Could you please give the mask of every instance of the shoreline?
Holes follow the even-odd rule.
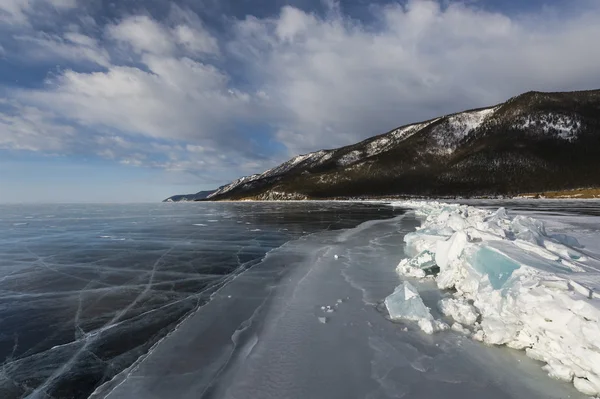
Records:
[[[382,197],[348,198],[300,199],[279,199],[275,200],[255,199],[220,200],[180,201],[171,201],[163,203],[254,203],[279,203],[324,202],[342,202],[365,203],[371,202],[374,203],[385,203],[403,201],[446,201],[452,203],[459,203],[462,201],[529,201],[533,202],[538,201],[600,201],[600,196],[591,196],[587,197],[581,196],[546,196],[534,194],[512,197],[431,197]]]
[[[183,200],[177,201],[167,200],[161,201],[170,203],[179,202],[291,202],[314,201],[349,201],[353,202],[364,201],[407,201],[416,200],[439,201],[482,200],[526,200],[569,199],[574,200],[585,199],[600,200],[600,188],[578,188],[574,189],[536,191],[510,195],[483,195],[463,196],[459,195],[433,196],[413,195],[399,194],[395,195],[355,196],[341,196],[321,198],[312,198],[304,195],[296,194],[287,194],[279,199],[266,199],[259,196],[253,196],[237,199],[230,199],[212,200],[208,199],[196,200]]]

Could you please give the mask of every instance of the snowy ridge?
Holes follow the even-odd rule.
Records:
[[[452,153],[460,143],[464,139],[472,132],[478,128],[489,118],[494,114],[498,107],[494,107],[476,111],[464,112],[450,116],[432,130],[432,136],[436,141],[438,146],[445,152]]]
[[[274,168],[268,170],[259,175],[260,178],[268,177],[277,175],[285,173],[292,169],[298,165],[307,161],[313,163],[321,163],[328,159],[331,155],[327,156],[329,152],[321,150],[316,152],[306,154],[297,156],[286,162]]]
[[[247,176],[220,187],[208,199],[215,200],[255,198],[271,191],[314,198],[369,196],[396,194],[425,195],[513,195],[539,192],[548,187],[558,190],[566,190],[580,187],[599,187],[600,175],[589,172],[600,168],[600,133],[597,128],[600,118],[600,90],[580,92],[546,93],[528,92],[497,105],[445,115],[435,119],[402,126],[383,134],[371,137],[351,145],[299,155],[273,168],[252,176]]]
[[[207,197],[208,199],[227,193],[240,186],[255,182],[261,179],[283,175],[295,168],[302,166],[314,167],[320,165],[329,160],[334,156],[337,150],[320,150],[315,152],[297,156],[288,161],[281,164],[262,173],[243,177],[223,186]],[[363,150],[354,150],[347,153],[342,156],[337,160],[337,164],[341,166],[348,166],[358,162],[365,158],[382,153],[390,149],[399,142],[406,139],[416,133],[438,120],[439,118],[428,122],[413,124],[395,130],[366,144]]]
[[[580,120],[576,118],[554,113],[539,113],[532,115],[528,115],[518,120],[513,126],[513,128],[523,130],[527,129],[536,133],[551,134],[558,138],[568,141],[574,141],[577,137],[582,125]]]
[[[439,118],[426,122],[413,124],[399,128],[387,134],[381,136],[369,142],[360,150],[354,150],[342,156],[337,162],[338,165],[345,167],[356,163],[366,158],[383,153],[393,148],[402,141],[407,139],[425,128],[431,124],[439,120]]]
[[[342,156],[338,161],[338,165],[343,166],[347,166],[359,161],[363,158],[361,151],[355,150],[354,150]]]
[[[397,268],[399,274],[419,278],[434,278],[440,289],[455,290],[453,294],[440,301],[439,307],[443,314],[455,320],[452,329],[470,335],[474,339],[493,345],[506,345],[512,348],[525,350],[528,356],[546,363],[544,368],[551,377],[573,383],[578,390],[587,395],[600,395],[600,275],[600,261],[585,255],[576,239],[565,235],[554,235],[547,232],[543,222],[529,217],[511,216],[502,208],[494,212],[461,205],[432,202],[400,202],[393,205],[415,208],[417,215],[424,218],[422,225],[416,232],[406,235],[407,250],[414,258],[402,260]],[[405,318],[403,312],[412,320],[418,319],[420,327],[430,333],[437,329],[419,320],[433,320],[430,313],[406,295],[398,296],[398,292],[412,291],[402,287],[385,300],[391,316],[397,318]]]
[[[216,196],[224,194],[242,185],[254,182],[260,179],[282,175],[299,166],[310,164],[310,166],[316,166],[323,163],[332,157],[332,151],[322,150],[297,156],[286,162],[274,168],[272,168],[260,174],[256,174],[240,178],[227,185],[223,186],[207,197],[208,198],[212,198]]]
[[[206,198],[210,198],[209,199],[215,196],[226,193],[243,184],[251,182],[257,180],[260,176],[260,174],[254,174],[254,175],[242,177],[233,181],[229,184],[221,187],[213,193]]]
[[[367,144],[365,152],[367,156],[373,156],[384,152],[390,149],[398,143],[410,137],[441,118],[438,118],[427,122],[414,124],[413,124],[397,129]]]
[[[366,152],[368,156],[376,155],[377,154],[383,152],[390,147],[393,142],[391,138],[387,135],[371,142],[366,146]]]
[[[390,134],[397,140],[403,140],[409,137],[433,123],[437,122],[441,118],[437,118],[430,121],[426,122],[409,125],[395,130]]]

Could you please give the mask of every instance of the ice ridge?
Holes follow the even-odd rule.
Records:
[[[600,396],[600,266],[598,261],[586,256],[574,237],[550,234],[542,221],[525,216],[509,216],[505,209],[501,208],[494,212],[464,205],[409,201],[392,205],[413,208],[422,221],[421,227],[404,237],[411,258],[402,260],[396,269],[400,275],[421,278],[434,278],[438,288],[452,292],[438,304],[440,311],[454,320],[453,328],[489,345],[503,345],[526,351],[528,356],[545,363],[544,368],[551,377],[573,383],[578,390],[587,395]],[[403,294],[400,303],[402,312],[423,311],[416,299]],[[404,283],[396,292],[386,299],[386,304],[407,291]],[[431,320],[428,312],[419,316]]]

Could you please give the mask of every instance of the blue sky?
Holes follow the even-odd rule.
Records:
[[[158,201],[170,195],[214,188],[242,175],[260,172],[300,153],[349,144],[401,125],[461,110],[495,104],[527,90],[561,91],[600,88],[600,5],[598,1],[409,0],[403,2],[354,0],[251,1],[247,0],[140,0],[118,1],[90,0],[1,0],[0,5],[0,202],[107,202]]]

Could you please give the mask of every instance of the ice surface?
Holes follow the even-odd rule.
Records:
[[[342,232],[325,231],[292,241],[271,252],[262,263],[240,275],[218,293],[213,300],[184,322],[133,369],[126,373],[113,390],[100,392],[94,397],[112,399],[151,398],[274,398],[299,399],[366,398],[370,399],[413,398],[509,399],[520,398],[583,398],[572,387],[557,381],[546,382],[545,374],[534,361],[522,355],[501,351],[472,342],[457,334],[425,336],[421,331],[391,323],[384,317],[385,309],[381,301],[393,291],[398,282],[397,273],[389,266],[404,256],[404,249],[397,243],[419,223],[412,217],[400,217],[392,220],[368,222]],[[426,306],[436,306],[425,286],[418,286],[420,296]],[[328,317],[325,325],[319,321],[319,317]],[[337,309],[334,313],[326,313],[328,307]],[[515,357],[523,361],[515,366]]]
[[[314,202],[310,203],[216,203],[103,205],[81,204],[59,205],[0,205],[0,358],[3,366],[0,375],[0,398],[86,398],[101,383],[109,390],[136,367],[162,344],[170,340],[182,321],[194,311],[219,297],[222,307],[216,310],[216,321],[207,317],[212,326],[194,326],[198,341],[181,340],[174,345],[185,349],[177,358],[164,359],[166,363],[157,374],[162,378],[169,372],[193,375],[190,369],[196,357],[207,363],[224,354],[233,344],[231,336],[239,329],[236,339],[245,339],[243,322],[249,320],[278,280],[279,274],[265,272],[252,275],[253,281],[244,280],[251,289],[240,287],[221,296],[219,289],[237,279],[242,272],[260,262],[267,252],[291,240],[319,231],[353,227],[363,221],[391,217],[399,212],[370,205]],[[156,395],[131,395],[126,398],[176,398],[167,391]],[[290,255],[279,263],[281,269],[292,267],[294,255]],[[253,340],[249,337],[245,349],[251,351]],[[314,315],[310,323],[320,326]],[[200,376],[210,374],[207,367]],[[261,232],[250,232],[257,227]]]
[[[204,204],[161,204],[157,206],[68,208],[65,213],[49,208],[43,214],[21,213],[19,217],[0,213],[0,293],[4,306],[0,315],[4,361],[0,385],[0,398],[14,398],[32,393],[31,398],[85,397],[97,383],[107,382],[96,390],[92,398],[284,398],[289,399],[374,398],[583,398],[573,387],[557,380],[569,380],[582,391],[594,389],[594,378],[577,376],[568,363],[544,360],[548,348],[527,346],[528,355],[479,344],[464,337],[473,333],[486,342],[506,340],[510,320],[483,316],[492,313],[465,295],[483,288],[508,297],[518,287],[512,283],[526,269],[547,271],[538,286],[553,292],[593,296],[595,260],[600,253],[590,247],[597,235],[592,226],[572,228],[587,233],[576,237],[581,245],[549,229],[534,228],[536,234],[515,239],[507,212],[459,214],[450,205],[425,228],[405,239],[423,248],[406,248],[414,257],[405,266],[425,273],[426,279],[409,281],[432,317],[400,325],[387,321],[384,301],[400,282],[393,266],[406,254],[399,242],[420,223],[412,214],[389,220],[368,221],[355,228],[358,221],[393,216],[389,208],[381,211],[364,206],[334,203]],[[488,280],[465,279],[463,273],[486,274],[461,264],[477,254],[477,243],[523,266],[512,272],[499,291]],[[579,324],[588,336],[599,336],[592,323],[580,323],[595,316],[584,304],[565,303],[564,315],[530,313],[543,324]],[[464,280],[455,296],[442,295],[435,286],[438,249],[441,263],[446,264],[448,283]],[[433,333],[441,312],[454,320],[451,328],[461,334],[438,334],[427,336],[411,325]],[[467,235],[454,237],[453,245],[443,244],[459,230]],[[220,219],[209,228],[192,225]],[[529,312],[544,310],[544,306],[523,307]],[[230,276],[231,269],[241,271],[248,263],[254,267]],[[544,372],[533,358],[548,362]],[[266,249],[276,247],[261,261]],[[557,381],[547,380],[549,372]]]
[[[600,261],[582,246],[577,238],[564,234],[551,234],[542,220],[520,215],[510,217],[504,208],[493,211],[462,205],[433,202],[402,202],[395,205],[414,208],[423,222],[416,232],[404,236],[409,253],[418,255],[402,262],[397,269],[398,273],[423,278],[423,266],[431,267],[431,252],[440,271],[435,280],[439,288],[456,290],[454,297],[443,299],[439,305],[440,310],[460,324],[452,327],[458,331],[467,326],[473,330],[473,338],[494,345],[505,345],[518,349],[525,349],[528,356],[546,363],[545,369],[551,377],[572,382],[583,394],[600,395],[600,302],[596,295],[600,282]]]

